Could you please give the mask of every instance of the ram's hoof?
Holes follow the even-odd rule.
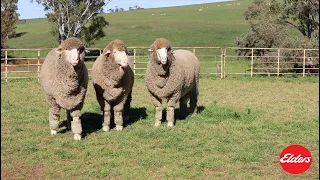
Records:
[[[168,122],[167,127],[169,127],[169,128],[174,126],[174,123],[172,122]]]
[[[79,134],[74,134],[74,140],[81,140],[81,135]]]
[[[159,127],[161,124],[161,119],[160,121],[156,121],[155,123],[155,127]]]
[[[56,135],[57,133],[57,131],[55,130],[51,130],[51,135]]]
[[[103,126],[102,130],[105,131],[109,131],[110,129],[110,127],[108,126]]]
[[[116,125],[116,130],[118,131],[122,131],[123,130],[123,126],[119,125]]]

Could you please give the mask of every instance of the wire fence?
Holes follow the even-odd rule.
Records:
[[[279,76],[287,74],[294,74],[304,76],[319,73],[319,49],[299,49],[277,48],[247,48],[229,47],[225,48],[217,47],[174,47],[174,49],[184,49],[189,50],[197,56],[200,62],[200,74],[214,76],[224,78],[231,76],[245,75],[252,77],[260,75],[275,76]],[[42,48],[40,49],[1,49],[1,80],[15,79],[30,78],[37,78],[39,81],[42,63],[44,62],[45,57],[52,48]],[[149,47],[128,47],[128,55],[133,63],[133,71],[136,76],[143,76],[145,73],[148,61],[149,51]],[[100,56],[103,50],[99,48],[86,48],[85,63],[91,77],[92,66],[96,58]],[[244,50],[248,53],[245,55],[240,55],[236,52],[240,50]],[[256,55],[256,51],[268,52],[260,55]]]

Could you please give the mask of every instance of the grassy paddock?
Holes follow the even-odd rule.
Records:
[[[71,133],[62,126],[58,135],[50,136],[48,117],[48,108],[39,83],[35,80],[11,80],[7,83],[1,82],[1,177],[5,179],[162,179],[319,179],[319,135],[318,131],[319,125],[318,110],[319,106],[318,77],[294,78],[233,78],[223,79],[202,77],[200,83],[199,114],[185,119],[177,119],[175,128],[167,129],[164,123],[160,128],[153,127],[154,121],[154,110],[144,83],[144,79],[137,77],[134,85],[132,107],[132,122],[126,126],[122,132],[117,132],[113,129],[109,132],[101,132],[101,117],[98,104],[95,99],[94,90],[90,82],[88,92],[83,110],[82,120],[85,137],[82,141],[74,141]],[[308,171],[300,175],[289,175],[282,170],[279,164],[279,154],[287,146],[293,144],[302,144],[311,151],[313,160],[311,167]],[[61,111],[61,118],[62,125],[66,118],[65,111]]]
[[[103,15],[110,24],[104,29],[106,36],[101,39],[96,41],[92,47],[104,48],[109,42],[115,39],[122,39],[127,46],[150,46],[155,39],[161,37],[165,37],[171,42],[173,46],[234,46],[235,37],[240,35],[248,30],[249,25],[245,23],[243,13],[252,0],[237,0],[241,5],[226,6],[229,2],[194,5],[177,7],[159,8],[103,14]],[[48,22],[46,18],[34,19],[26,20],[26,23],[17,25],[16,31],[19,36],[9,40],[8,45],[12,48],[46,48],[57,47],[58,44],[57,39],[50,34],[52,27]],[[32,53],[23,52],[24,54],[12,53],[9,55],[16,56],[31,56]],[[197,11],[202,7],[205,7],[202,12]],[[166,16],[159,15],[166,12]]]

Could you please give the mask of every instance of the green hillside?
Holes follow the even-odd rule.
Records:
[[[105,30],[106,36],[90,47],[96,47],[100,48],[104,47],[112,40],[117,39],[121,39],[129,46],[150,46],[154,40],[159,37],[164,37],[171,41],[173,46],[220,46],[225,47],[230,46],[234,46],[235,38],[248,30],[248,24],[245,24],[243,13],[252,0],[237,0],[239,1],[183,6],[177,7],[161,8],[147,9],[104,14],[107,20],[110,24]],[[8,45],[12,48],[48,48],[57,46],[56,38],[50,34],[51,27],[45,18],[26,20],[26,23],[18,25],[16,31],[20,36],[9,40]],[[199,11],[202,6],[203,10]],[[233,5],[225,5],[230,3]]]

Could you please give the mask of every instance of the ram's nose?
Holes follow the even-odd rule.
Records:
[[[167,59],[161,59],[161,64],[165,65],[167,63]]]
[[[73,66],[77,66],[78,65],[80,60],[78,59],[73,59],[71,62],[72,67]]]
[[[128,62],[121,61],[120,65],[121,65],[122,68],[126,68],[128,66]]]

